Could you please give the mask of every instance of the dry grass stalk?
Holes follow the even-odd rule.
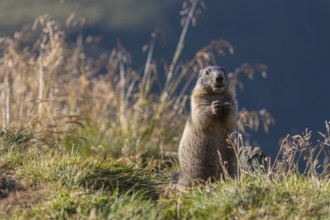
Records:
[[[68,136],[75,138],[65,139],[65,145],[85,146],[87,151],[105,151],[121,153],[123,146],[129,147],[131,152],[141,155],[149,151],[175,151],[180,137],[180,131],[184,124],[185,116],[183,115],[188,97],[187,91],[196,77],[195,73],[204,66],[215,65],[217,56],[226,56],[234,51],[230,43],[222,39],[213,41],[202,49],[189,61],[183,63],[178,61],[182,51],[187,30],[192,21],[197,19],[197,11],[203,8],[203,1],[193,0],[184,2],[182,10],[189,10],[182,14],[185,23],[172,62],[162,70],[153,58],[155,43],[161,37],[161,33],[156,31],[152,35],[151,43],[146,48],[148,52],[144,70],[140,73],[131,67],[132,56],[120,44],[107,54],[103,53],[98,57],[90,57],[84,52],[85,40],[89,42],[93,41],[90,36],[85,39],[80,35],[74,47],[65,41],[66,35],[63,27],[48,15],[44,15],[37,18],[30,32],[26,30],[16,33],[13,38],[2,38],[0,42],[1,54],[0,58],[1,80],[0,86],[2,115],[0,119],[4,128],[29,126],[39,132],[48,131],[48,136],[55,138]],[[258,129],[257,119],[263,123],[265,130],[274,122],[271,116],[265,111],[260,111],[257,117],[250,113],[243,123]],[[252,77],[256,72],[254,68],[261,70],[266,67],[260,65],[255,67],[244,64],[234,71],[233,75],[238,84],[238,75],[243,72]],[[83,24],[84,20],[73,15],[68,18],[66,29],[74,28]],[[28,35],[34,44],[27,46],[25,42]],[[82,141],[77,135],[82,137],[88,142]],[[242,128],[241,133],[245,132]]]
[[[273,164],[272,171],[285,176],[295,173],[299,171],[299,164],[302,163],[306,164],[304,169],[301,173],[312,176],[314,178],[320,178],[329,177],[329,162],[328,158],[329,152],[329,141],[330,137],[329,122],[326,121],[326,133],[319,132],[322,139],[317,141],[317,144],[314,144],[312,140],[312,132],[306,129],[304,133],[300,134],[292,135],[287,135],[282,141],[281,145],[280,150]]]

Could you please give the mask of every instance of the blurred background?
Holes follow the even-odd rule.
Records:
[[[244,62],[266,64],[268,68],[266,80],[259,76],[252,81],[242,78],[244,82],[244,89],[238,92],[239,107],[249,110],[259,110],[265,108],[272,114],[276,121],[275,125],[271,127],[269,133],[261,131],[252,134],[253,139],[260,144],[266,154],[273,155],[278,152],[279,140],[289,133],[301,133],[307,128],[313,130],[316,138],[312,141],[317,141],[317,131],[324,131],[324,120],[329,120],[330,106],[329,102],[330,88],[330,41],[330,1],[320,0],[309,1],[293,0],[272,0],[268,1],[260,0],[249,1],[241,0],[231,1],[206,1],[206,8],[198,19],[196,26],[188,30],[184,49],[181,60],[185,61],[192,58],[197,51],[214,39],[223,38],[231,43],[235,50],[234,54],[223,58],[219,57],[218,64],[231,71]],[[69,38],[75,39],[78,34],[98,36],[97,50],[109,50],[119,41],[132,55],[132,64],[136,69],[143,68],[147,55],[141,51],[143,46],[151,40],[150,34],[157,28],[163,33],[163,40],[156,45],[155,54],[156,59],[172,59],[181,30],[179,13],[183,1],[173,0],[160,1],[150,0],[106,0],[100,1],[78,0],[2,0],[0,4],[0,36],[11,36],[26,25],[31,25],[37,16],[48,13],[54,18],[64,22],[72,12],[87,19],[84,27],[71,32]]]

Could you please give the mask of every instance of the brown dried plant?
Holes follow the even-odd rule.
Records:
[[[161,68],[153,57],[156,42],[161,36],[161,32],[155,31],[150,42],[145,48],[148,54],[143,72],[137,71],[131,67],[132,57],[120,43],[108,53],[103,53],[96,57],[91,57],[85,52],[85,48],[93,39],[92,35],[85,38],[79,35],[74,46],[66,41],[66,31],[84,24],[85,20],[74,15],[69,16],[65,27],[46,14],[38,17],[31,28],[15,33],[14,37],[5,37],[0,39],[0,107],[2,112],[0,119],[4,131],[16,127],[27,127],[32,129],[34,135],[39,136],[43,140],[47,140],[48,145],[70,148],[74,147],[86,152],[110,152],[117,155],[122,154],[140,156],[146,153],[176,151],[177,146],[185,119],[184,111],[188,97],[187,90],[191,87],[197,71],[203,67],[216,64],[217,56],[223,56],[233,53],[233,48],[230,43],[222,39],[216,40],[199,50],[191,60],[184,62],[179,62],[188,28],[198,18],[197,10],[203,8],[203,0],[184,1],[182,11],[183,21],[183,28],[171,63]],[[233,76],[237,79],[239,73],[244,72],[251,76],[255,75],[254,68],[246,64],[234,71]],[[29,39],[32,43],[26,44]]]
[[[330,127],[330,123],[326,121],[325,123],[326,129],[325,133],[318,132],[321,137],[321,139],[317,141],[317,144],[314,144],[312,140],[312,131],[306,129],[304,133],[300,134],[292,135],[288,135],[282,139],[280,149],[278,154],[274,162],[272,167],[272,171],[280,175],[284,176],[299,172],[304,174],[309,175],[315,178],[324,177],[329,177],[329,167]],[[302,163],[304,160],[305,168],[303,171],[299,170],[299,163]]]

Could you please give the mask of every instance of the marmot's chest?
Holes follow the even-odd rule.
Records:
[[[214,94],[216,95],[207,95],[199,97],[194,101],[197,103],[199,102],[204,104],[207,105],[211,105],[213,101],[217,101],[217,100],[221,102],[221,103],[225,103],[226,102],[231,101],[231,97],[224,95]]]

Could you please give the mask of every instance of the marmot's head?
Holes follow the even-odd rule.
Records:
[[[224,68],[216,66],[209,66],[199,71],[199,75],[197,83],[198,87],[202,89],[208,91],[206,92],[220,93],[228,89],[229,87],[229,79],[227,71]]]

